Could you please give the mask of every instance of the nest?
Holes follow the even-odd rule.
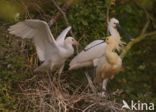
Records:
[[[24,81],[22,81],[19,85],[20,91],[21,89],[20,96],[18,93],[18,102],[17,100],[18,111],[29,112],[80,112],[123,112],[125,111],[120,109],[122,105],[113,100],[108,99],[100,96],[93,93],[88,85],[84,86],[82,83],[73,87],[73,85],[76,81],[70,79],[70,75],[68,74],[64,74],[60,76],[51,74],[50,73],[47,73],[43,74],[37,74],[33,77]]]

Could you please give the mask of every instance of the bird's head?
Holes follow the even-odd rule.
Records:
[[[110,27],[116,28],[115,29],[119,27],[119,21],[115,18],[111,18],[109,23],[108,23]]]
[[[77,46],[79,45],[79,42],[75,39],[72,37],[68,37],[65,39],[65,43]]]
[[[115,18],[111,18],[108,24],[109,31],[111,32],[112,29],[114,29],[121,34],[124,34],[126,38],[131,39],[131,36],[128,34],[130,33],[128,33],[120,26],[119,22],[120,21]]]

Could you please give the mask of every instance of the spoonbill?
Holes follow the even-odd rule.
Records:
[[[72,37],[68,37],[66,38],[67,33],[70,31],[71,27],[72,26],[70,26],[63,30],[57,38],[56,41],[54,38],[47,23],[47,22],[41,20],[35,19],[27,19],[27,20],[20,22],[16,23],[16,24],[9,27],[8,29],[9,33],[22,38],[27,38],[32,39],[35,45],[37,53],[38,56],[40,61],[44,61],[43,62],[39,67],[34,70],[37,71],[45,71],[49,69],[52,71],[60,70],[57,72],[60,74],[61,74],[64,67],[64,62],[65,64],[66,59],[73,55],[74,51],[74,49],[72,45],[78,45],[78,42]]]
[[[71,60],[69,70],[77,69],[80,68],[85,67],[92,66],[96,67],[97,65],[97,63],[100,58],[100,57],[105,56],[106,49],[106,45],[107,45],[105,41],[103,40],[96,40],[92,42],[88,45],[76,56]],[[117,28],[119,25],[119,21],[117,19],[113,18],[111,19],[110,20],[108,24],[108,29],[111,35],[114,39],[116,42],[111,46],[114,46],[119,52],[121,48],[121,47],[124,43],[121,40],[121,38],[119,32],[118,33]]]
[[[113,76],[114,74],[122,69],[122,60],[118,54],[114,51],[116,49],[114,45],[116,42],[114,38],[110,36],[111,37],[107,37],[106,42],[107,46],[106,44],[105,55],[106,56],[103,56],[100,58],[99,59],[96,70],[96,79],[95,77],[96,82],[100,82],[102,80],[107,78],[111,78],[112,74]]]
[[[111,18],[108,24],[108,29],[111,35],[108,38],[107,36],[106,42],[103,40],[96,40],[92,42],[88,45],[76,56],[71,60],[69,70],[77,69],[79,68],[92,66],[96,68],[96,73],[95,82],[102,81],[103,81],[103,86],[102,88],[106,90],[106,87],[108,79],[110,78],[122,68],[122,61],[121,59],[115,51],[116,50],[120,51],[122,49],[124,42],[121,41],[121,38],[119,33],[117,29],[118,29],[119,25],[119,21],[117,19],[113,18]]]
[[[106,44],[105,55],[100,58],[99,59],[97,63],[96,70],[96,72],[94,82],[98,84],[102,82],[102,89],[105,91],[106,89],[107,83],[109,79],[113,78],[116,73],[118,73],[118,72],[123,70],[122,67],[123,69],[122,64],[122,60],[118,54],[114,51],[117,48],[113,45],[117,44],[117,41],[113,38],[115,37],[109,36],[111,37],[107,37],[106,42],[107,46]],[[102,91],[102,96],[106,95],[105,94],[105,92],[103,92]]]

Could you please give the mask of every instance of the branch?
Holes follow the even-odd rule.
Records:
[[[106,9],[106,17],[107,25],[109,23],[110,17],[110,10],[112,5],[115,5],[115,1],[113,0],[108,0],[108,4],[107,2],[106,6],[107,4]],[[107,34],[109,34],[108,28],[107,30]]]
[[[55,0],[51,0],[52,2],[58,10],[59,12],[55,15],[57,16],[52,17],[50,21],[49,22],[49,26],[51,26],[56,23],[56,21],[62,17],[61,15],[63,15],[63,17],[67,26],[70,26],[69,22],[65,13],[69,8],[72,4],[74,0],[67,1],[63,7],[61,9],[60,7]],[[71,29],[70,32],[73,37],[75,37],[73,32],[72,31]]]
[[[156,31],[152,31],[154,32],[147,33],[143,35],[141,35],[137,37],[130,42],[128,44],[122,52],[120,56],[121,56],[122,60],[126,55],[127,53],[132,47],[134,45],[141,41],[147,37],[152,37],[150,36],[156,35]]]
[[[141,5],[135,0],[134,0],[135,4],[140,8],[143,9],[146,15],[151,21],[153,26],[154,26],[156,21],[155,20],[153,16]]]
[[[63,16],[65,21],[68,26],[69,26],[69,23],[65,13],[59,6],[56,2],[55,0],[51,0],[52,2]],[[50,19],[53,20],[49,23],[52,25],[54,24],[53,19],[54,18]]]
[[[106,14],[107,25],[109,22],[109,18],[110,20],[109,16],[110,8],[110,3],[107,7]]]
[[[150,23],[150,21],[148,17],[147,16],[147,21],[142,30],[140,35],[144,35],[146,32]]]
[[[121,56],[122,60],[126,55],[127,53],[132,47],[132,46],[141,41],[145,38],[148,37],[155,35],[156,35],[156,31],[150,32],[151,33],[146,33],[147,30],[150,24],[150,18],[148,13],[143,7],[142,9],[144,10],[146,17],[147,21],[142,30],[140,35],[134,39],[130,42],[128,44],[122,52],[120,56]]]
[[[110,20],[109,15],[110,9],[110,5],[107,6],[106,16],[107,24],[109,23],[109,18]],[[107,30],[107,34],[109,34],[108,28]]]

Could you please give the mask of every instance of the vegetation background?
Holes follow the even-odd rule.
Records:
[[[48,112],[50,111],[55,112],[64,111],[79,112],[83,111],[92,112],[93,110],[97,112],[109,112],[112,108],[112,111],[126,111],[124,110],[120,110],[123,98],[127,101],[133,100],[148,103],[152,102],[156,104],[156,37],[156,12],[155,8],[156,4],[156,0],[56,0],[58,1],[50,0],[0,0],[0,112],[11,112],[15,111],[20,112]],[[54,24],[50,27],[52,32],[55,37],[68,25],[72,25],[72,31],[70,34],[74,36],[81,44],[78,51],[82,50],[87,44],[96,39],[104,39],[107,35],[107,19],[110,17],[114,17],[118,19],[122,27],[131,34],[135,41],[131,42],[128,46],[125,51],[123,62],[124,62],[124,71],[117,74],[114,79],[111,80],[108,85],[109,97],[105,99],[103,99],[93,95],[88,85],[83,69],[71,72],[67,72],[69,59],[65,68],[65,72],[61,77],[60,83],[57,82],[57,75],[49,74],[35,74],[33,71],[39,64],[34,46],[30,40],[23,40],[8,34],[7,29],[10,25],[22,20],[31,18],[36,19],[41,19],[50,22],[51,18]],[[126,36],[121,34],[124,41],[129,42],[124,37]],[[95,98],[98,103],[95,103]],[[55,84],[50,84],[52,82]]]

